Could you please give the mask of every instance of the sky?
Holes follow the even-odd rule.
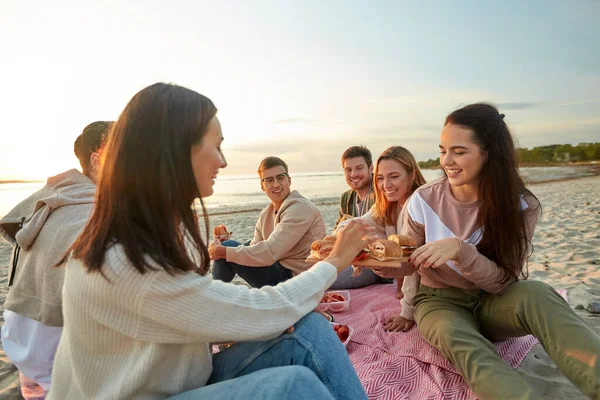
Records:
[[[546,0],[490,2],[474,1],[356,1],[346,0],[260,1],[51,1],[36,0],[28,2],[0,0],[0,76],[3,81],[0,93],[0,179],[38,180],[79,166],[73,152],[73,141],[90,121],[116,119],[133,94],[158,81],[180,84],[209,97],[217,105],[225,139],[223,148],[229,164],[222,175],[254,174],[262,158],[276,154],[289,163],[291,173],[341,171],[341,155],[347,147],[360,144],[369,146],[375,158],[390,145],[403,145],[420,161],[438,157],[439,134],[446,115],[462,105],[484,100],[499,106],[521,147],[600,141],[600,0],[557,1]]]

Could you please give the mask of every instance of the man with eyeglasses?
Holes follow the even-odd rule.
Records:
[[[214,260],[212,273],[215,278],[229,283],[237,274],[252,286],[259,288],[266,285],[273,286],[292,277],[308,269],[311,265],[304,261],[309,255],[312,242],[325,236],[325,224],[321,213],[315,205],[296,191],[290,190],[291,180],[286,162],[277,157],[267,157],[260,163],[258,171],[262,188],[271,202],[261,213],[255,228],[254,237],[247,247],[235,241],[228,240],[221,243],[215,242],[209,248],[210,257]]]

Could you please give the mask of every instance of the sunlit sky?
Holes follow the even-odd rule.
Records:
[[[402,145],[410,149],[420,161],[436,157],[439,134],[445,115],[461,105],[486,100],[498,105],[523,148],[549,144],[600,141],[600,1],[433,1],[214,1],[0,1],[0,6],[0,75],[3,81],[0,98],[0,179],[40,179],[79,166],[72,149],[74,139],[90,121],[116,119],[130,98],[139,90],[158,81],[177,83],[209,96],[218,106],[225,139],[223,148],[230,164],[223,174],[253,174],[264,156],[279,155],[290,164],[291,173],[341,170],[340,155],[349,145],[366,144],[376,156],[389,145]]]

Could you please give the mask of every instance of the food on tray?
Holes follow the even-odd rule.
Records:
[[[314,241],[311,246],[311,251],[310,256],[317,259],[322,260],[326,258],[331,252],[335,243],[336,237],[335,235],[329,235],[322,239]]]
[[[416,246],[416,241],[412,237],[404,235],[390,235],[387,240],[393,241],[402,246]]]
[[[310,257],[314,259],[324,260],[331,252],[335,244],[336,239],[336,235],[329,235],[322,239],[314,241],[311,246],[311,250]],[[357,256],[353,261],[358,261],[366,259],[369,257],[369,249],[363,249]]]
[[[415,250],[416,241],[411,237],[403,235],[390,235],[388,239],[378,239],[360,252],[353,261],[355,263],[366,260],[372,259],[383,262],[386,261],[398,260],[411,254]],[[311,246],[310,259],[324,260],[330,254],[335,244],[336,239],[336,235],[329,235],[322,239],[314,241]]]
[[[398,243],[402,247],[403,251],[403,256],[407,256],[411,254],[416,248],[416,241],[412,237],[404,235],[390,235],[387,239]]]
[[[344,302],[346,300],[341,294],[333,292],[326,292],[320,302],[321,303]]]
[[[344,312],[349,310],[350,300],[350,293],[345,290],[340,290],[338,291],[334,291],[326,292],[320,301],[315,310],[319,311]]]
[[[403,257],[403,250],[401,246],[397,243],[390,240],[380,239],[373,242],[370,246],[370,253],[371,257],[379,261],[384,261],[389,260],[398,259]]]

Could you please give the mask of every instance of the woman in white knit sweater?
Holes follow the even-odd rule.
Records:
[[[115,124],[107,146],[97,192],[96,207],[82,234],[73,246],[67,265],[63,292],[64,332],[58,348],[49,399],[162,399],[171,397],[225,399],[266,398],[365,399],[366,395],[343,346],[326,320],[312,311],[336,276],[366,244],[373,240],[372,228],[358,222],[351,225],[344,233],[329,258],[296,277],[274,287],[251,289],[214,280],[209,272],[209,258],[192,205],[198,197],[208,226],[202,198],[212,195],[214,181],[220,169],[226,166],[220,147],[223,138],[215,107],[208,98],[183,87],[159,83],[144,89],[133,97]],[[224,341],[241,342],[213,356],[210,343]]]
[[[353,219],[367,222],[376,228],[377,235],[382,238],[386,238],[391,235],[400,233],[402,221],[400,215],[406,201],[415,190],[426,183],[424,178],[412,153],[404,147],[398,146],[391,146],[380,155],[375,164],[374,176],[375,184],[375,203],[369,212],[361,217]],[[390,318],[383,327],[386,331],[408,331],[414,324],[412,317],[412,306],[402,303],[402,310],[410,315],[401,314]],[[403,277],[393,276],[397,278],[398,292],[398,297],[402,297],[401,287],[403,282]],[[342,232],[346,220],[338,226],[337,231]],[[418,279],[416,273],[406,279]],[[385,274],[373,268],[380,275],[385,278]],[[415,285],[406,285],[410,288]]]

